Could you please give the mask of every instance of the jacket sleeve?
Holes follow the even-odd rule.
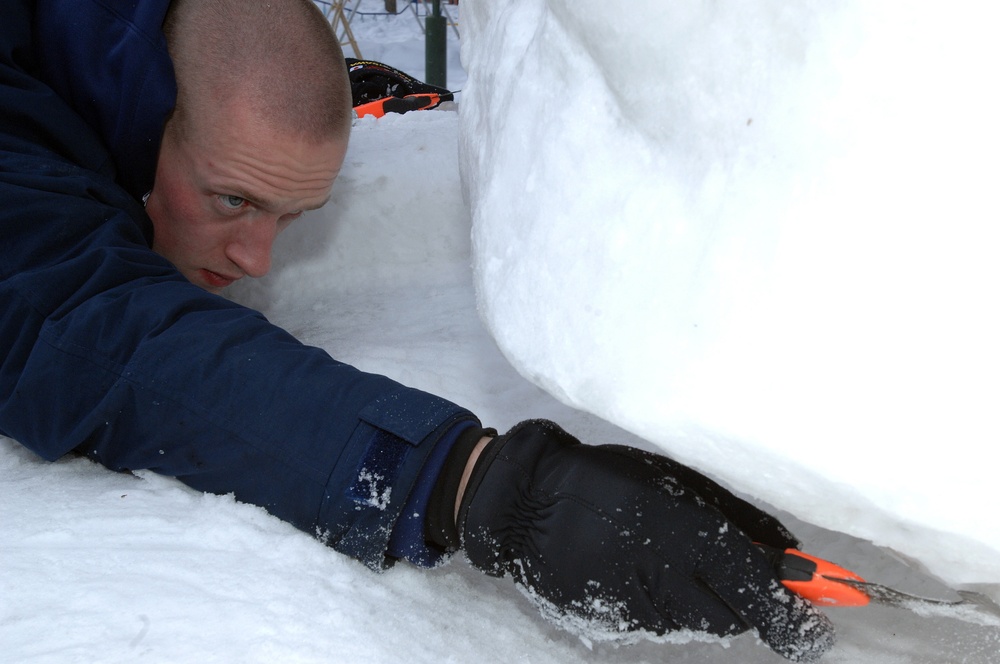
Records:
[[[476,420],[471,413],[445,400],[335,361],[323,350],[305,346],[258,314],[193,286],[166,261],[149,249],[150,224],[140,204],[114,181],[113,161],[84,121],[37,78],[30,43],[30,1],[14,0],[0,32],[0,392],[0,430],[50,461],[75,449],[113,469],[148,469],[178,478],[198,490],[233,494],[239,500],[259,505],[375,569],[384,566],[389,537],[436,443],[453,437],[452,430]]]

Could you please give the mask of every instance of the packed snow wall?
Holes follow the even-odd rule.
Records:
[[[731,485],[807,520],[894,548],[951,582],[1000,582],[1000,520],[996,519],[1000,424],[994,414],[1000,399],[1000,336],[997,184],[1000,110],[993,69],[1000,52],[981,3],[882,2],[743,3],[575,0],[471,0],[462,4],[463,64],[469,76],[461,95],[460,157],[465,193],[473,215],[473,255],[481,314],[505,355],[521,373],[566,402],[611,420]]]

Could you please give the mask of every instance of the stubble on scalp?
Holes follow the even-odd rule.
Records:
[[[221,116],[237,105],[247,109],[275,132],[316,141],[347,140],[351,123],[351,94],[345,61],[336,34],[319,9],[309,0],[173,0],[164,27],[178,85],[177,103],[167,127],[179,137],[194,139],[201,128],[225,119]]]

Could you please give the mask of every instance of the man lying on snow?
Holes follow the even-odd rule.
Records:
[[[113,469],[153,469],[194,487],[259,505],[377,570],[400,558],[428,567],[458,548],[487,575],[510,576],[529,590],[546,612],[615,631],[697,630],[725,636],[754,628],[769,646],[789,659],[815,660],[833,643],[831,624],[807,602],[785,590],[752,540],[783,548],[798,545],[780,523],[693,471],[663,457],[620,446],[584,446],[551,422],[528,421],[499,436],[458,405],[339,363],[320,350],[303,345],[259,315],[216,294],[243,276],[258,277],[269,271],[271,243],[302,211],[323,206],[344,160],[351,120],[351,98],[343,56],[327,22],[309,0],[143,0],[9,0],[0,34],[0,322],[0,430],[51,461],[75,450]]]

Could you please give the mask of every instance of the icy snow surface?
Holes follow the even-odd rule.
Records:
[[[614,663],[773,664],[783,661],[748,635],[724,641],[645,642],[625,647],[586,643],[547,623],[510,583],[488,578],[459,561],[430,572],[401,566],[379,576],[254,507],[192,491],[173,480],[146,473],[117,475],[79,458],[45,463],[14,442],[0,438],[0,661],[10,662],[387,663]],[[458,401],[502,429],[525,417],[550,417],[590,442],[620,442],[652,449],[653,445],[596,417],[562,404],[514,372],[478,320],[471,268],[470,219],[463,202],[458,165],[459,114],[453,109],[358,122],[346,164],[328,206],[299,220],[279,239],[272,276],[234,291],[233,297],[262,309],[276,323],[343,360]],[[838,646],[822,661],[834,664],[998,664],[1000,630],[938,616],[930,618],[896,608],[829,609],[839,634]],[[928,596],[956,598],[949,588],[888,550],[778,512],[812,552],[838,562],[868,578]],[[782,449],[770,457],[747,442],[716,436],[708,426],[691,430],[673,424],[681,452],[689,436],[706,445],[706,467],[730,484],[744,483],[743,472],[767,475],[794,495],[807,488],[774,465]],[[354,23],[365,57],[378,57],[421,76],[423,68],[419,28],[410,14],[395,18],[361,16]],[[911,553],[933,544],[925,529],[888,511],[874,513],[849,502],[862,491],[848,478],[829,490],[821,507],[804,502],[800,513],[814,521],[849,504],[852,518],[895,533],[897,548]],[[602,181],[572,183],[577,196],[590,197],[598,207],[604,179],[615,184],[619,165],[609,164]],[[972,509],[988,528],[996,528],[989,503],[953,507],[956,522]],[[943,501],[965,488],[957,476],[943,475],[934,481]],[[983,566],[956,556],[953,573],[972,578]],[[453,43],[448,84],[466,86]],[[737,462],[714,464],[711,451],[730,448]],[[825,434],[820,423],[811,423],[802,444]],[[962,551],[944,538],[935,544],[957,556]],[[467,30],[473,3],[465,0],[462,27]],[[950,455],[951,441],[928,449]],[[980,587],[1000,600],[996,584]],[[647,290],[651,316],[657,292]],[[877,503],[894,495],[887,484]],[[367,0],[361,5],[377,10],[383,3]],[[486,131],[483,140],[500,140],[500,134]],[[524,191],[509,197],[513,210]],[[511,232],[523,230],[511,216]]]
[[[809,521],[893,547],[951,582],[1000,582],[1000,522],[998,518],[1000,363],[998,164],[1000,101],[995,82],[1000,43],[992,35],[999,10],[986,5],[873,0],[739,3],[635,1],[624,5],[600,0],[496,0],[463,4],[463,63],[470,77],[462,97],[461,168],[472,211],[477,293],[486,325],[517,370],[565,402],[616,423],[688,462]]]

